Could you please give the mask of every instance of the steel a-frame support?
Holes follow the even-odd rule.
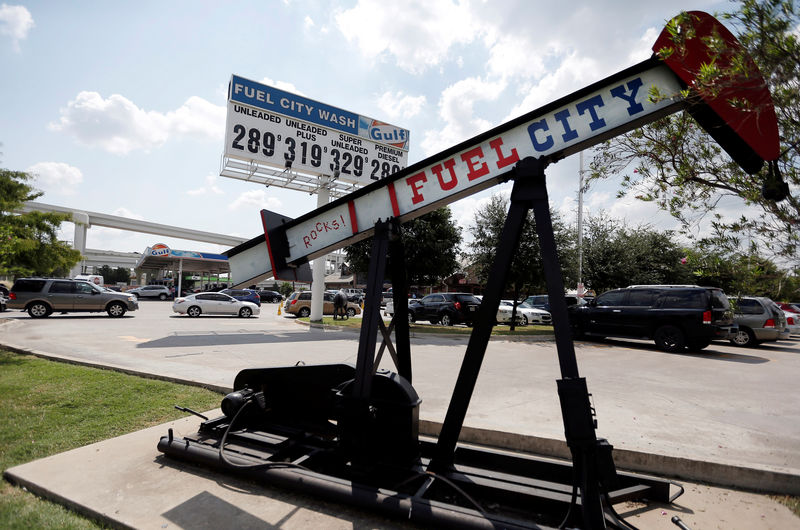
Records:
[[[588,528],[606,528],[603,503],[604,483],[611,482],[615,475],[609,444],[596,438],[594,417],[585,380],[579,376],[574,347],[571,336],[563,285],[552,226],[544,171],[549,161],[543,158],[527,158],[518,162],[511,176],[514,182],[509,209],[483,298],[479,314],[474,326],[432,461],[429,467],[430,471],[445,475],[453,469],[455,449],[486,350],[500,301],[528,212],[533,209],[540,246],[555,335],[555,339],[562,378],[557,382],[567,443],[572,453],[576,490],[580,493],[583,527]]]
[[[376,223],[371,253],[357,357],[355,383],[353,396],[365,402],[370,398],[372,377],[376,370],[384,348],[388,347],[397,368],[397,373],[411,383],[412,376],[407,302],[407,281],[405,271],[405,254],[398,221],[388,220]],[[392,323],[395,333],[396,345],[392,345],[390,337],[391,331],[387,329],[380,315],[380,303],[387,262],[387,253],[390,258],[390,266],[395,306],[395,315]],[[376,359],[375,351],[379,329],[382,336],[382,344]]]

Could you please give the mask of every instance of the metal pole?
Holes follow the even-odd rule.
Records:
[[[323,318],[323,302],[325,286],[325,265],[326,257],[323,255],[313,260],[312,277],[312,293],[310,321],[315,322],[321,322]],[[330,196],[329,179],[325,176],[320,176],[320,186],[317,193],[317,207],[319,208],[328,204]]]
[[[583,245],[583,205],[584,183],[584,151],[579,152],[579,187],[578,192],[577,233],[578,267],[577,292],[578,296],[582,296],[584,290],[582,286],[583,282],[582,275]]]

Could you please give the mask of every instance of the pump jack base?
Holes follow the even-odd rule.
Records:
[[[178,438],[171,431],[158,442],[158,450],[170,457],[275,486],[302,491],[334,501],[381,512],[387,516],[435,527],[533,529],[558,527],[565,520],[567,528],[582,528],[580,517],[580,497],[575,500],[576,506],[569,510],[573,495],[573,471],[570,463],[524,454],[459,444],[456,450],[453,468],[446,472],[432,473],[426,471],[436,444],[433,438],[420,438],[421,457],[414,465],[398,467],[383,465],[369,469],[342,459],[337,439],[282,425],[262,426],[255,428],[230,429],[230,418],[223,416],[203,422],[195,435]],[[618,471],[618,484],[606,497],[607,528],[619,527],[612,505],[634,499],[670,503],[682,493],[682,488],[670,495],[671,481]],[[227,431],[223,457],[219,448]]]

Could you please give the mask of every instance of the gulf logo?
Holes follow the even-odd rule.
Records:
[[[408,132],[404,129],[375,120],[373,120],[369,127],[369,137],[373,140],[391,145],[398,148],[405,149],[408,139]]]
[[[155,256],[168,256],[170,252],[169,247],[165,244],[159,243],[152,246],[150,251],[150,255]]]

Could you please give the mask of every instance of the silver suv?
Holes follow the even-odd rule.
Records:
[[[98,312],[105,311],[112,317],[122,317],[126,312],[138,309],[138,302],[134,296],[124,293],[115,292],[82,280],[39,278],[23,278],[16,280],[9,294],[7,308],[26,310],[32,318],[39,318],[46,317],[55,311],[62,312]]]
[[[126,292],[135,296],[138,298],[157,298],[162,301],[165,300],[171,296],[171,292],[166,286],[160,285],[147,285],[127,290]]]

